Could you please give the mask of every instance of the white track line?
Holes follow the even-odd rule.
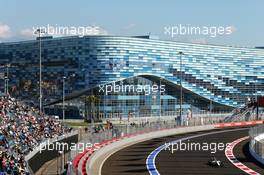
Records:
[[[166,144],[163,144],[151,152],[148,156],[146,160],[146,166],[148,170],[150,175],[160,175],[160,174],[157,169],[156,166],[155,162],[156,158],[160,152],[166,148]],[[238,128],[240,129],[225,130],[219,131],[215,131],[207,133],[205,133],[197,135],[190,136],[175,140],[170,143],[176,143],[180,141],[182,141],[199,137],[201,137],[209,135],[224,133],[229,132],[236,132],[234,131],[245,130],[249,128]]]

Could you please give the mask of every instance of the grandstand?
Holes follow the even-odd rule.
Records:
[[[32,107],[28,106],[21,102],[9,96],[0,95],[0,118],[1,122],[0,127],[0,172],[6,174],[10,174],[14,175],[21,174],[29,174],[30,172],[25,157],[28,154],[42,142],[48,139],[54,138],[62,136],[66,133],[70,132],[71,129],[65,126],[57,120],[39,112],[38,110]]]

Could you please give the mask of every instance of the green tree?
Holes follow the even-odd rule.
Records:
[[[98,96],[94,95],[83,95],[82,97],[81,95],[81,99],[84,101],[85,109],[85,117],[88,121],[89,120],[93,122],[94,120],[98,119],[98,111],[97,107],[99,106],[99,100]]]

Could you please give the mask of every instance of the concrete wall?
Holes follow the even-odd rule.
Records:
[[[36,147],[35,149],[26,156],[26,160],[28,164],[28,168],[30,169],[31,173],[36,173],[40,168],[40,167],[48,161],[49,161],[61,155],[59,153],[57,149],[48,150],[48,144],[56,144],[56,142],[65,143],[66,143],[69,145],[71,145],[73,143],[77,143],[78,141],[78,132],[74,131],[74,132],[68,134],[64,136],[53,139],[51,139],[45,142],[41,143],[41,146]],[[64,150],[65,153],[70,151],[69,148],[68,150]],[[40,151],[40,147],[42,148]],[[50,149],[52,148],[51,146]]]
[[[262,134],[261,134],[253,138],[251,138],[250,143],[249,150],[252,156],[257,160],[264,165],[264,133]]]

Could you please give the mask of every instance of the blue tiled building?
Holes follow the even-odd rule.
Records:
[[[98,110],[105,115],[111,113],[126,116],[131,112],[139,116],[151,114],[151,115],[168,114],[177,112],[179,108],[180,77],[182,76],[183,98],[183,109],[203,110],[224,111],[245,103],[248,98],[252,98],[258,95],[264,95],[264,50],[255,48],[244,48],[225,46],[185,43],[153,39],[149,36],[130,37],[112,36],[87,36],[81,37],[76,36],[60,38],[42,38],[43,85],[44,101],[48,103],[61,98],[62,90],[62,77],[66,75],[66,94],[74,94],[70,103],[81,101],[78,97],[84,94],[97,94],[99,99]],[[37,101],[38,96],[39,56],[39,40],[11,43],[0,43],[0,69],[2,73],[6,72],[5,64],[10,64],[9,71],[9,91],[11,95]],[[113,83],[136,85],[166,85],[165,92],[160,91],[147,95],[143,92],[132,93],[128,92],[104,94],[99,94],[99,86]],[[1,79],[1,85],[5,82]],[[1,90],[5,87],[1,86]]]

